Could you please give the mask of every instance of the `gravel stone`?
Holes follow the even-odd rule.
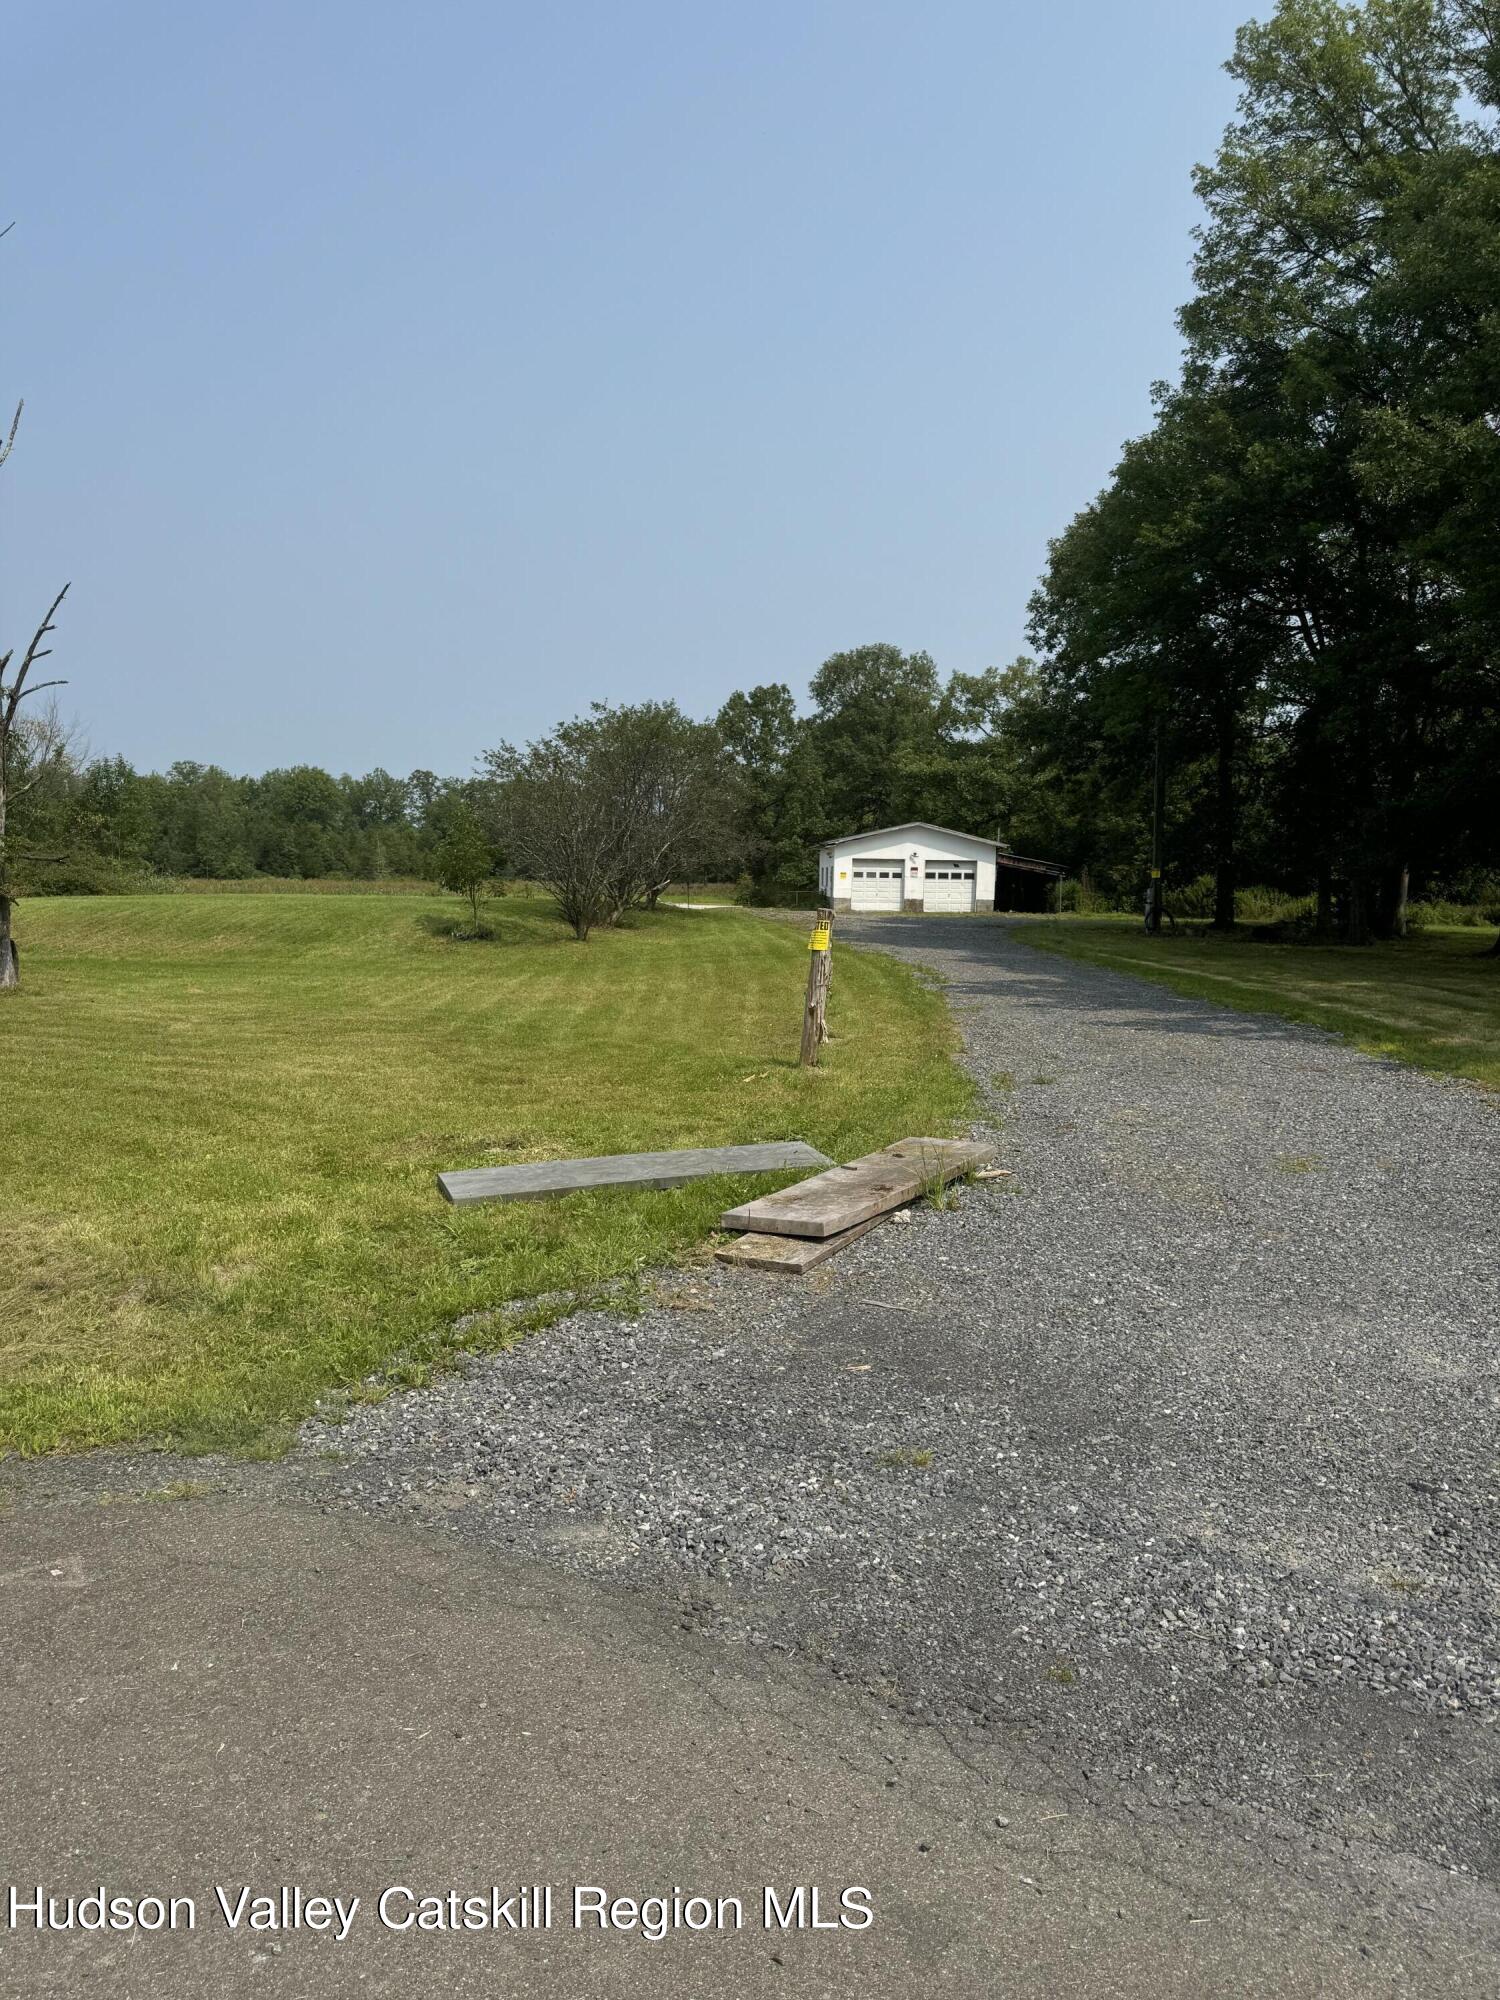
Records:
[[[1307,1825],[1493,1877],[1500,1869],[1500,1407],[1497,1105],[1481,1092],[1363,1056],[1319,1030],[1226,1010],[1028,947],[1012,924],[976,919],[846,921],[840,937],[894,952],[943,978],[1009,1179],[965,1187],[952,1210],[917,1209],[800,1282],[716,1268],[693,1278],[696,1308],[579,1314],[432,1387],[307,1426],[289,1475],[322,1503],[418,1519],[674,1597],[686,1622],[740,1644],[799,1652],[903,1712],[1002,1751],[1012,1737],[1140,1803],[1269,1808]]]

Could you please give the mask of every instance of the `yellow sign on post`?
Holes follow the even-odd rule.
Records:
[[[810,960],[803,1017],[800,1057],[801,1066],[814,1067],[818,1063],[821,1046],[828,1038],[825,1015],[831,970],[831,933],[835,914],[830,907],[821,907],[816,911],[809,941]]]

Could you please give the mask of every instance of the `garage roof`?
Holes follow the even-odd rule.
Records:
[[[1067,872],[1066,865],[1036,857],[1017,855],[1007,846],[986,836],[967,833],[930,822],[905,822],[895,825],[837,836],[818,844],[821,849],[831,849],[846,842],[921,831],[978,843],[996,850],[997,865],[1032,873],[1043,873],[1063,877]]]
[[[832,847],[847,841],[915,831],[933,832],[957,839],[973,841],[992,847],[997,844],[991,837],[965,832],[928,822],[905,822],[897,825],[857,831],[834,837],[819,844],[824,847]]]

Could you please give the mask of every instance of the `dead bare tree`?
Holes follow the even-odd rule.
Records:
[[[43,643],[55,628],[55,618],[69,586],[62,586],[12,674],[14,647],[0,656],[0,991],[14,990],[19,984],[19,959],[13,933],[13,908],[19,889],[17,869],[24,864],[57,858],[19,849],[13,837],[13,819],[17,803],[65,761],[68,739],[53,707],[45,708],[40,717],[20,714],[21,702],[66,684],[62,679],[31,680],[33,668],[53,650]],[[22,413],[19,404],[0,456],[2,465],[13,447]]]

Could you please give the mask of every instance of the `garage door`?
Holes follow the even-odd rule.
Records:
[[[855,911],[901,910],[903,901],[904,863],[899,858],[892,860],[869,859],[852,862],[851,908]]]
[[[928,911],[971,911],[975,909],[976,889],[976,864],[941,860],[927,863],[924,872],[924,908]]]

